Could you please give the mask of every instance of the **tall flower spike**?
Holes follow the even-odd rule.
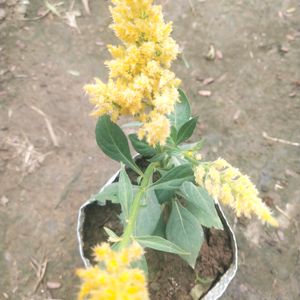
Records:
[[[94,255],[96,259],[103,267],[97,266],[86,269],[81,269],[76,272],[83,282],[77,299],[82,300],[149,300],[146,281],[144,273],[138,269],[130,268],[130,263],[139,259],[143,253],[143,249],[136,243],[134,243],[128,248],[123,249],[118,252],[114,252],[109,246],[109,245],[105,243],[94,248]]]
[[[248,176],[243,175],[237,168],[232,167],[229,163],[222,159],[219,159],[211,163],[211,165],[207,173],[201,165],[195,168],[195,178],[197,184],[206,188],[210,195],[225,205],[232,207],[235,211],[236,215],[239,217],[243,215],[250,218],[252,214],[257,215],[260,220],[268,223],[276,227],[278,226],[278,221],[271,215],[271,211],[269,209],[262,201],[259,197],[259,193],[251,181]]]
[[[92,115],[99,116],[106,114],[110,115],[113,121],[117,121],[120,116],[131,116],[135,119],[144,122],[138,133],[140,138],[146,138],[149,144],[154,145],[159,143],[164,144],[170,132],[170,125],[165,116],[172,112],[179,97],[177,89],[181,81],[169,69],[173,60],[175,60],[179,52],[178,44],[169,36],[172,30],[172,24],[164,22],[161,5],[153,5],[153,0],[112,0],[114,6],[110,8],[114,23],[111,26],[118,38],[122,41],[122,45],[116,46],[109,45],[108,48],[113,58],[105,63],[109,69],[109,79],[107,83],[103,83],[100,79],[95,79],[95,83],[86,85],[85,89],[90,98],[90,102],[95,105]],[[159,135],[150,134],[158,131]]]

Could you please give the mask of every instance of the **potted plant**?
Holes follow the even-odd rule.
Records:
[[[108,157],[121,163],[121,168],[96,195],[80,208],[78,231],[81,255],[88,269],[79,271],[79,275],[83,280],[79,299],[161,299],[216,299],[220,297],[235,274],[237,265],[237,250],[234,236],[222,212],[219,202],[232,207],[238,216],[255,214],[264,222],[277,226],[277,222],[259,196],[250,179],[221,158],[211,161],[205,161],[200,154],[202,143],[185,144],[196,128],[197,117],[193,117],[187,96],[179,87],[180,81],[169,68],[179,52],[177,44],[170,36],[172,25],[164,22],[160,5],[153,5],[152,0],[112,0],[114,6],[110,8],[114,22],[111,26],[123,44],[119,46],[107,46],[114,59],[106,63],[110,70],[108,83],[98,80],[84,87],[96,109],[92,114],[99,117],[96,128],[96,138],[98,146]],[[129,116],[135,120],[130,126],[136,126],[136,132],[127,136],[117,122],[121,116]],[[217,272],[210,274],[201,271],[209,269],[206,264],[210,253],[218,256]],[[134,158],[130,152],[129,141],[139,155]],[[105,238],[107,234],[107,242],[97,247]]]

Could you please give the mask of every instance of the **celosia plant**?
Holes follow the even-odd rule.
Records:
[[[178,46],[170,36],[172,25],[164,22],[160,5],[153,5],[153,0],[112,0],[114,5],[111,9],[114,22],[112,28],[122,44],[118,46],[107,46],[114,59],[106,63],[110,70],[108,82],[104,83],[97,78],[93,84],[84,87],[95,107],[92,114],[99,117],[96,129],[96,137],[97,143],[104,153],[113,159],[122,163],[118,181],[104,188],[94,199],[104,206],[107,200],[120,204],[122,211],[120,218],[124,230],[122,236],[117,236],[111,229],[105,228],[109,236],[109,241],[113,243],[112,249],[106,244],[95,248],[95,254],[100,266],[78,272],[83,281],[79,299],[148,299],[144,274],[136,269],[130,269],[130,262],[142,255],[142,250],[138,248],[137,244],[144,248],[151,248],[180,255],[190,266],[194,268],[204,237],[203,227],[224,229],[215,207],[216,202],[233,208],[238,217],[243,216],[248,218],[255,214],[263,222],[278,226],[276,219],[272,217],[271,212],[259,197],[258,192],[248,177],[221,158],[211,162],[204,161],[199,153],[202,143],[184,144],[192,135],[196,127],[197,119],[192,117],[189,102],[183,91],[178,88],[180,81],[169,68],[178,53]],[[130,116],[136,121],[137,133],[128,135],[133,148],[147,161],[148,165],[144,171],[136,163],[131,154],[127,137],[121,128],[116,123],[121,116]],[[138,174],[138,180],[132,182],[127,173],[125,166]]]

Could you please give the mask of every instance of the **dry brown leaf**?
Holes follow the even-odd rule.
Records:
[[[199,95],[206,97],[210,97],[212,94],[213,93],[209,90],[201,90],[197,93],[199,93]]]
[[[217,50],[216,53],[216,55],[217,59],[222,60],[223,58],[223,52],[222,54],[221,50]]]
[[[237,122],[240,116],[241,112],[241,110],[237,110],[234,115],[233,118],[234,122]]]
[[[206,59],[211,61],[215,60],[216,56],[216,51],[214,46],[212,45],[211,44],[208,52],[205,57]]]
[[[6,206],[8,204],[9,200],[4,194],[1,198],[1,201],[0,201],[3,206]]]
[[[280,52],[284,54],[289,52],[289,49],[287,47],[283,46],[281,46],[279,50]]]
[[[203,80],[203,85],[208,85],[214,82],[216,80],[214,78],[210,77],[207,78]]]
[[[286,10],[287,15],[288,14],[291,14],[295,12],[296,10],[296,8],[294,7],[292,7]]]
[[[295,40],[295,36],[294,36],[291,34],[287,34],[286,37],[288,41],[294,41]]]
[[[61,283],[60,282],[48,281],[46,284],[48,289],[59,289],[61,287]]]

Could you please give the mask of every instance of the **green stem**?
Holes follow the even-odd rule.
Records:
[[[137,217],[140,206],[140,203],[148,187],[151,182],[152,175],[154,171],[155,167],[157,163],[151,163],[147,168],[145,172],[139,189],[138,192],[133,200],[133,203],[130,212],[129,218],[121,241],[119,249],[125,248],[129,243],[134,231]]]

